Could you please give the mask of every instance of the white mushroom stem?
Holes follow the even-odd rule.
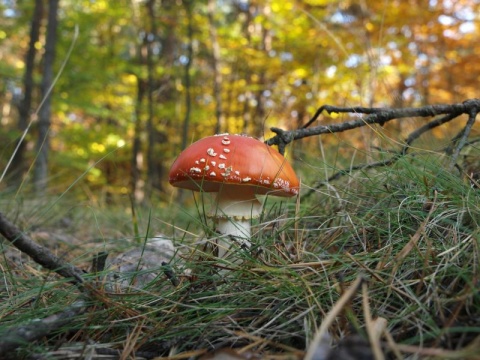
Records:
[[[217,195],[215,205],[212,216],[215,220],[216,224],[216,230],[225,236],[219,242],[219,257],[223,257],[227,253],[229,248],[233,245],[232,242],[237,241],[239,245],[250,247],[251,229],[251,219],[259,217],[262,210],[262,205],[255,195],[255,188],[251,186],[235,185],[229,185],[225,184],[221,188]]]

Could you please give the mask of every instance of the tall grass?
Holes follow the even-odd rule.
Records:
[[[357,290],[351,299],[342,306],[328,327],[329,346],[342,348],[342,340],[357,336],[365,342],[361,348],[350,347],[353,354],[365,351],[372,356],[373,346],[369,324],[375,319],[382,319],[386,325],[380,337],[383,352],[397,358],[417,358],[429,356],[440,358],[475,358],[478,351],[480,302],[478,290],[480,191],[459,174],[444,167],[441,158],[431,154],[403,158],[390,167],[353,173],[326,187],[319,188],[307,199],[300,198],[300,206],[290,203],[267,202],[264,215],[254,228],[253,246],[250,250],[239,249],[227,259],[216,259],[202,244],[209,239],[199,237],[203,226],[209,226],[202,214],[188,215],[174,227],[165,225],[165,214],[140,211],[137,235],[129,210],[102,211],[78,206],[72,207],[71,238],[39,238],[46,246],[87,271],[94,253],[105,249],[115,253],[140,243],[135,237],[148,237],[148,229],[167,230],[180,250],[168,266],[180,283],[176,287],[165,274],[167,267],[160,265],[150,270],[158,276],[144,288],[112,289],[103,287],[100,274],[85,275],[99,282],[97,293],[86,310],[50,335],[21,347],[12,357],[64,358],[66,351],[81,357],[92,351],[124,358],[151,358],[155,356],[189,358],[218,349],[234,347],[239,354],[253,354],[262,358],[303,358],[309,346],[321,346],[312,340],[319,327],[349,288],[360,276],[364,281],[364,291]],[[0,332],[62,311],[82,296],[75,288],[17,253],[4,242],[1,261],[2,289],[0,307]],[[48,229],[51,235],[61,227],[54,220]],[[22,225],[28,225],[28,215]]]

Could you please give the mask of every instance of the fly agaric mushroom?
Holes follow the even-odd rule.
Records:
[[[251,227],[251,219],[259,217],[262,209],[262,205],[255,195],[269,195],[287,197],[296,196],[299,192],[299,181],[292,167],[279,152],[260,141],[248,136],[238,135],[220,134],[204,138],[192,144],[181,153],[171,167],[169,177],[170,184],[176,187],[197,191],[212,192],[217,193],[214,210],[210,216],[214,218],[216,225],[216,230],[222,234],[232,237],[243,245],[250,247]],[[223,257],[231,245],[226,240],[219,248],[219,256]]]

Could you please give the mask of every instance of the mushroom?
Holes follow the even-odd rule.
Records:
[[[228,236],[244,246],[250,247],[251,227],[251,219],[259,217],[262,210],[262,205],[255,195],[270,195],[286,197],[296,196],[299,192],[299,181],[292,167],[280,153],[259,140],[243,135],[220,134],[204,138],[192,144],[181,153],[172,165],[169,175],[169,181],[171,185],[181,188],[212,193],[217,193],[214,209],[210,215],[216,223],[216,230],[220,233]],[[222,240],[218,256],[223,257],[231,245],[227,240]]]

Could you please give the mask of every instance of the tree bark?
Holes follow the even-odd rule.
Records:
[[[191,0],[184,0],[184,4],[187,15],[187,36],[188,40],[187,49],[187,58],[185,66],[185,115],[182,130],[182,150],[186,148],[187,144],[188,136],[188,132],[190,123],[191,107],[191,82],[190,71],[193,58],[193,37],[192,14],[192,8],[193,4]]]
[[[88,304],[85,300],[81,299],[75,302],[61,311],[42,319],[33,319],[28,323],[15,327],[5,329],[0,334],[0,355],[5,356],[17,348],[27,343],[35,341],[45,336],[62,327],[71,323],[75,317],[84,313],[87,309]]]
[[[155,78],[155,70],[153,58],[153,47],[157,41],[158,35],[156,24],[155,4],[155,0],[150,0],[146,3],[148,22],[148,26],[146,42],[147,50],[146,58],[147,68],[147,108],[148,114],[146,128],[148,141],[146,158],[147,162],[147,179],[146,196],[148,199],[155,188],[161,190],[161,183],[162,169],[159,165],[158,157],[164,157],[156,152],[158,137],[158,133],[155,122],[154,101],[154,93],[156,89]]]
[[[35,45],[39,40],[41,23],[44,11],[42,0],[36,0],[31,22],[29,46],[25,58],[24,91],[24,96],[18,107],[19,115],[17,126],[18,131],[22,134],[28,127],[32,105],[32,97],[34,86],[33,76],[35,63],[36,50]],[[24,137],[21,134],[15,145],[15,150],[12,161],[7,173],[7,178],[12,185],[16,186],[20,184],[20,179],[23,175],[25,171],[25,154],[27,145]]]
[[[38,134],[36,150],[37,152],[37,158],[34,170],[34,186],[37,194],[41,194],[46,190],[48,182],[48,169],[49,139],[49,134],[51,110],[51,95],[53,76],[53,67],[55,59],[55,50],[57,38],[58,16],[57,18],[59,0],[49,0],[48,21],[46,34],[45,53],[43,59],[43,76],[41,84],[41,90],[43,101],[38,114]]]
[[[145,81],[139,76],[137,76],[137,97],[135,107],[134,132],[133,139],[131,160],[130,191],[136,203],[141,203],[144,199],[144,190],[141,181],[141,168],[143,163],[142,158],[142,148],[141,144],[142,122],[141,118],[142,110],[142,106],[145,93]],[[139,56],[141,57],[142,50],[140,47]]]
[[[147,136],[147,145],[146,158],[147,176],[145,190],[145,198],[149,200],[154,190],[163,191],[162,181],[164,178],[166,154],[171,150],[167,130],[171,126],[173,117],[171,113],[167,116],[165,109],[173,107],[176,94],[172,73],[179,49],[177,45],[175,28],[171,23],[176,23],[178,10],[175,6],[176,2],[172,0],[163,0],[158,5],[154,0],[150,0],[145,3],[148,29],[145,30],[149,35],[147,43],[147,99],[148,117],[146,126]],[[156,75],[157,61],[165,71],[161,76]],[[154,104],[160,104],[164,113],[156,114]],[[161,6],[161,17],[168,20],[160,22],[157,10]],[[176,120],[175,124],[181,126],[181,122]],[[160,30],[156,24],[161,24]]]
[[[209,35],[212,46],[212,67],[214,79],[213,90],[215,102],[215,115],[216,121],[214,133],[218,134],[224,132],[224,118],[222,100],[222,75],[219,68],[220,66],[220,46],[218,40],[217,30],[215,25],[214,16],[216,4],[216,0],[209,0],[207,9],[209,22]]]
[[[8,220],[4,214],[0,212],[0,234],[18,249],[32,258],[37,263],[49,270],[53,271],[62,276],[68,279],[70,283],[81,287],[84,283],[83,277],[84,272],[75,266],[65,262],[61,259],[53,254],[46,248],[38,244]]]

